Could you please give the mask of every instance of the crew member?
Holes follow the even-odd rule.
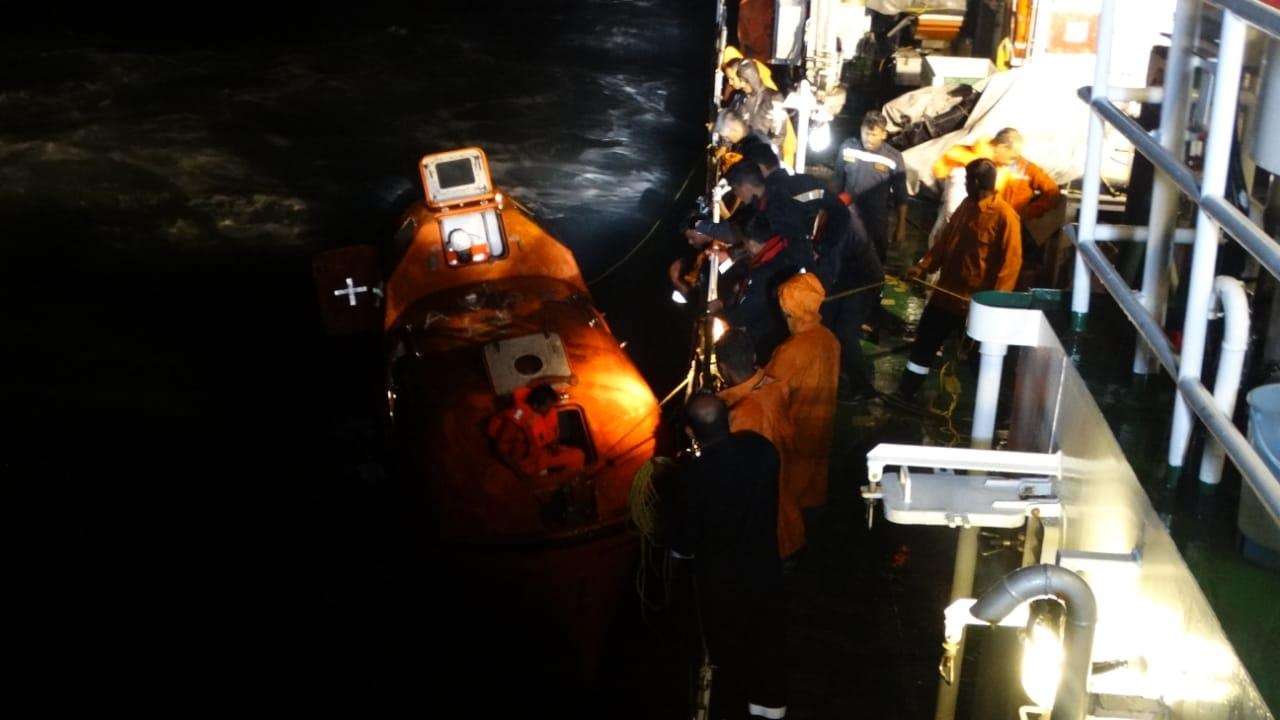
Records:
[[[489,248],[484,238],[469,232],[461,228],[454,228],[447,236],[445,245],[447,262],[451,266],[463,265],[484,262],[489,258]]]
[[[549,384],[532,387],[520,387],[513,392],[511,407],[496,414],[490,419],[487,430],[499,455],[507,465],[527,476],[571,474],[581,471],[585,465],[585,454],[578,448],[559,444],[559,415],[552,410],[561,398]]]
[[[730,413],[730,429],[734,432],[750,431],[762,435],[778,449],[785,467],[791,433],[785,405],[785,387],[757,367],[754,349],[749,335],[740,329],[731,329],[716,343],[716,360],[728,387],[719,393],[719,397],[728,405]],[[805,544],[804,526],[795,491],[779,482],[777,538],[780,557],[787,558],[799,551]],[[784,470],[779,479],[788,477]]]
[[[872,110],[863,116],[859,138],[848,138],[839,148],[835,185],[837,190],[845,194],[857,208],[865,224],[882,264],[886,261],[891,222],[890,208],[896,208],[896,223],[893,229],[894,243],[901,244],[905,238],[908,195],[906,185],[905,165],[901,152],[884,142],[887,136],[887,121],[881,112]]]
[[[731,83],[736,91],[726,106],[741,116],[752,130],[768,137],[788,166],[793,165],[797,142],[796,136],[788,115],[782,106],[779,91],[766,87],[756,63],[744,61],[737,64],[736,72],[731,78]]]
[[[731,432],[729,407],[716,396],[702,393],[691,400],[685,410],[688,434],[698,443],[698,453],[682,467],[674,484],[684,496],[683,508],[673,508],[670,545],[675,556],[692,560],[701,631],[715,672],[711,700],[712,718],[786,717],[785,628],[785,602],[782,571],[777,542],[777,507],[779,454],[769,440],[753,431]]]
[[[970,162],[966,169],[967,197],[952,216],[940,237],[920,261],[906,272],[907,279],[917,279],[928,272],[941,271],[938,284],[921,317],[914,342],[897,392],[901,399],[912,400],[927,377],[937,352],[955,331],[964,327],[969,297],[976,292],[987,290],[1014,290],[1021,266],[1020,226],[1017,213],[995,191],[997,170],[992,161],[980,158]]]
[[[981,139],[971,145],[956,145],[946,151],[934,164],[932,171],[941,186],[943,200],[937,221],[931,234],[931,245],[966,196],[966,184],[965,169],[968,163],[980,158],[991,160],[997,168],[996,193],[1018,213],[1023,225],[1044,215],[1057,206],[1061,193],[1057,183],[1038,166],[1022,156],[1024,141],[1020,133],[1014,128],[1003,128],[989,141]],[[1033,241],[1024,245],[1035,245]]]
[[[814,274],[807,273],[794,276],[780,286],[777,297],[791,335],[778,348],[764,370],[765,374],[776,379],[786,387],[787,413],[794,439],[788,449],[783,484],[794,489],[800,508],[816,507],[826,503],[828,471],[839,370],[840,346],[835,336],[821,324],[819,309],[825,296],[821,283]]]
[[[797,268],[807,268],[812,261],[812,251],[808,239],[812,229],[809,225],[806,210],[787,193],[776,188],[771,191],[766,185],[764,176],[757,164],[740,162],[732,167],[724,176],[734,195],[743,207],[738,212],[746,212],[750,216],[763,216],[774,233],[788,240],[787,256]],[[741,217],[736,212],[734,218],[744,222],[749,220],[748,216]]]
[[[714,313],[724,309],[723,316],[731,327],[744,329],[750,336],[755,346],[757,357],[768,358],[787,335],[786,323],[775,298],[780,284],[802,269],[788,252],[791,245],[791,239],[774,232],[765,217],[757,215],[748,223],[742,240],[749,257],[746,273],[737,291],[728,302],[717,300],[709,308]]]
[[[766,188],[778,194],[788,195],[799,202],[806,212],[807,225],[814,229],[812,245],[816,255],[814,269],[829,296],[840,296],[823,304],[821,312],[824,324],[835,334],[841,345],[841,367],[845,380],[842,391],[854,396],[868,396],[875,393],[861,350],[861,326],[870,319],[873,309],[879,306],[881,290],[876,284],[883,282],[883,268],[855,205],[847,206],[827,190],[824,182],[806,174],[789,174],[780,168],[777,156],[768,147],[754,146],[745,151],[745,158],[759,165],[766,182]],[[859,288],[866,288],[858,292],[849,292]]]

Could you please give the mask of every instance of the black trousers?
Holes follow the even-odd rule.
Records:
[[[785,623],[785,596],[781,586],[770,590],[745,590],[739,587],[722,586],[700,579],[699,596],[708,650],[715,669],[712,682],[711,703],[711,720],[744,720],[750,716],[752,706],[777,710],[786,708]]]
[[[922,374],[915,368],[931,369],[937,352],[956,331],[963,330],[966,323],[966,317],[940,308],[931,302],[926,307],[917,327],[916,338],[911,347],[908,358],[909,362],[908,370]],[[912,369],[911,364],[917,367]]]
[[[870,384],[870,374],[861,349],[861,325],[868,321],[873,308],[879,305],[880,297],[880,288],[875,288],[824,303],[821,309],[823,324],[835,334],[841,346],[841,368],[856,388]]]

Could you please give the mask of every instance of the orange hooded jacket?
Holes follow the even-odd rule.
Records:
[[[494,415],[488,423],[487,433],[494,442],[497,453],[508,466],[528,476],[535,476],[553,470],[570,474],[579,471],[585,466],[585,456],[579,448],[558,445],[559,435],[558,414],[553,411],[544,416],[539,414],[527,401],[532,388],[522,387],[513,391],[511,407]]]
[[[815,274],[801,273],[784,282],[778,290],[778,299],[791,334],[775,351],[764,373],[778,380],[785,390],[787,415],[794,436],[782,454],[784,459],[780,484],[794,494],[801,509],[825,504],[827,493],[829,457],[831,446],[839,371],[840,347],[836,337],[821,324],[819,310],[826,293]]]
[[[728,405],[730,412],[730,427],[732,432],[749,431],[756,432],[771,441],[778,450],[782,463],[782,477],[786,472],[786,454],[784,450],[792,440],[790,422],[786,412],[785,386],[760,370],[745,382],[721,391],[718,396]],[[786,486],[779,482],[777,537],[780,557],[789,557],[805,545],[805,528],[795,494],[784,490]]]

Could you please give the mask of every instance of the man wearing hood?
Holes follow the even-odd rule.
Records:
[[[840,345],[833,333],[822,325],[819,310],[826,295],[821,283],[811,272],[792,276],[779,287],[777,298],[791,335],[775,351],[772,358],[764,370],[764,374],[777,379],[783,386],[786,394],[787,417],[793,433],[793,439],[786,451],[787,460],[780,483],[794,490],[801,508],[816,507],[825,504],[827,495],[828,469],[839,375]]]
[[[786,464],[786,454],[793,437],[786,411],[785,386],[756,366],[756,358],[750,337],[742,329],[734,329],[727,332],[716,345],[717,363],[728,386],[717,395],[729,406],[731,432],[755,432],[770,440],[779,451],[783,468]],[[779,482],[777,529],[779,556],[786,559],[799,551],[805,544],[804,524],[794,489]],[[784,469],[780,478],[786,478]]]

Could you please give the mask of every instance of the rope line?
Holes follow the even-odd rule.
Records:
[[[691,168],[684,181],[677,192],[673,197],[667,212],[665,212],[658,217],[645,235],[625,256],[615,263],[594,279],[587,281],[588,286],[594,285],[606,278],[632,258],[653,236],[687,189],[691,180],[701,163],[701,161]]]

